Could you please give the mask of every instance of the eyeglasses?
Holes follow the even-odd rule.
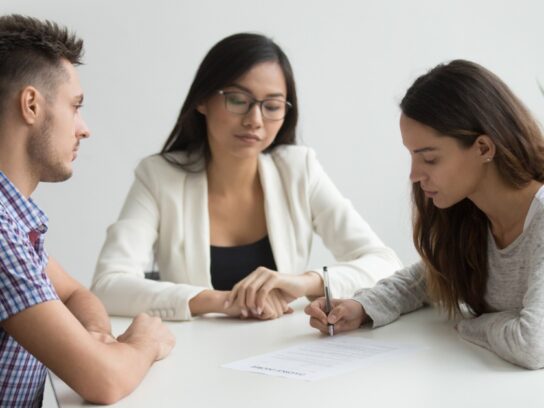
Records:
[[[278,99],[270,98],[271,99],[258,100],[244,92],[219,90],[218,93],[224,96],[226,110],[229,112],[240,115],[244,115],[248,113],[256,103],[259,107],[263,118],[269,120],[281,120],[286,116],[288,109],[293,106],[290,102]]]

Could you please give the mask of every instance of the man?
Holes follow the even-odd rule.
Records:
[[[80,114],[83,94],[75,67],[80,63],[83,46],[82,41],[56,24],[18,15],[0,16],[0,406],[41,406],[46,368],[50,369],[84,398],[95,403],[112,403],[131,392],[139,383],[153,362],[168,355],[176,341],[160,319],[142,315],[136,317],[127,331],[116,339],[112,337],[110,323],[104,308],[95,296],[69,276],[53,258],[47,256],[44,247],[44,235],[47,230],[47,217],[29,197],[41,181],[56,182],[68,179],[72,173],[72,162],[76,157],[81,140],[89,137],[90,133]]]

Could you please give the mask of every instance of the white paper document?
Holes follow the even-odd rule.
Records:
[[[347,336],[336,336],[325,338],[265,354],[225,364],[222,367],[294,379],[313,381],[354,370],[370,362],[396,354],[417,350],[418,348],[410,346],[403,346],[381,343],[359,337]]]

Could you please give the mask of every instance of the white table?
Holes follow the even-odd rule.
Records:
[[[308,325],[308,319],[299,303],[294,314],[269,322],[243,321],[216,316],[195,319],[191,322],[168,323],[177,338],[177,346],[168,358],[155,364],[136,391],[113,406],[118,407],[240,407],[278,408],[299,407],[368,407],[461,408],[544,407],[544,370],[530,371],[519,368],[501,360],[492,353],[462,340],[456,334],[453,324],[435,310],[428,308],[401,317],[398,321],[379,329],[361,329],[349,334],[375,340],[424,347],[415,352],[374,362],[354,372],[314,382],[292,380],[221,368],[222,364],[295,345],[314,339],[321,335]],[[88,405],[58,378],[53,378],[55,392],[61,407],[78,407]],[[121,333],[131,320],[122,318],[112,318],[114,333]]]

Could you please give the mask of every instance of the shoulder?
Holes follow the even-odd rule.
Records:
[[[296,175],[304,175],[308,176],[319,167],[316,157],[315,151],[309,147],[296,145],[284,145],[276,148],[271,152],[267,154],[278,169],[283,173],[295,176]]]
[[[147,157],[140,161],[135,170],[135,174],[137,178],[147,180],[160,179],[160,183],[166,183],[174,180],[178,182],[192,172],[181,167],[180,164],[184,164],[190,163],[188,156],[183,152],[174,152],[166,154],[166,157],[159,154],[155,154]],[[198,161],[193,167],[197,169],[199,165]]]
[[[315,157],[315,153],[313,149],[305,146],[295,145],[282,145],[277,147],[269,153],[268,153],[274,161],[286,161],[290,163],[293,160],[306,160],[309,156]]]

